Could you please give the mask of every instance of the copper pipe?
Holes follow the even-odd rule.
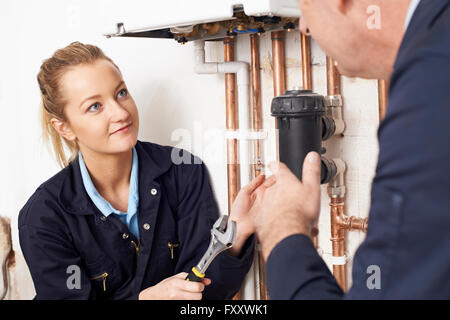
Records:
[[[260,61],[259,52],[259,36],[255,34],[250,35],[251,54],[251,58],[252,96],[252,108],[251,112],[252,116],[252,121],[251,126],[252,130],[258,131],[262,130],[262,116],[261,93]],[[258,163],[253,163],[253,176],[255,177],[259,175],[263,166],[262,159],[262,143],[258,139],[254,145],[254,157]]]
[[[331,198],[330,206],[331,212],[331,230],[332,252],[332,257],[345,257],[345,228],[341,227],[337,222],[338,218],[343,215],[344,202],[344,198]],[[346,264],[337,265],[333,263],[333,274],[335,277],[337,282],[344,292],[346,291]]]
[[[262,116],[261,93],[260,61],[259,52],[259,36],[255,34],[250,35],[251,59],[252,101],[252,121],[251,126],[252,130],[258,131],[262,130]],[[268,297],[266,285],[266,274],[265,263],[261,254],[259,251],[259,264],[258,271],[260,284],[259,282],[260,300],[268,300]],[[262,152],[262,142],[258,139],[254,145],[254,156],[257,163],[252,163],[253,171],[253,177],[259,176],[263,167]]]
[[[310,37],[305,35],[306,34],[301,33],[301,39],[302,61],[302,77],[303,89],[306,90],[312,90],[312,81],[311,58],[311,50]]]
[[[343,215],[344,205],[344,201],[343,194],[336,196],[332,194],[329,194],[331,198],[330,206],[331,230],[332,252],[333,257],[345,257],[345,229],[338,223],[338,219]],[[327,78],[327,94],[330,96],[341,95],[341,81],[340,74],[336,67],[335,60],[327,56],[326,60]],[[333,274],[335,277],[337,282],[345,293],[346,289],[346,264],[333,264]]]
[[[327,92],[329,96],[336,95],[341,95],[341,83],[340,74],[335,64],[335,59],[334,61],[331,57],[327,57]]]
[[[352,216],[348,216],[344,214],[344,197],[331,197],[330,207],[331,227],[332,254],[333,257],[345,257],[345,235],[346,231],[357,230],[367,232],[368,218],[360,218]],[[341,265],[333,265],[333,273],[338,283],[341,287],[343,291],[346,291],[346,263]]]
[[[389,81],[383,80],[378,80],[378,89],[379,109],[379,121],[381,122],[384,118],[387,110],[388,102]]]
[[[313,242],[314,247],[317,248],[319,247],[318,240],[318,229],[317,225],[316,225],[313,230],[312,240]]]
[[[272,45],[272,59],[273,77],[273,81],[274,95],[275,97],[285,93],[286,89],[285,50],[284,45],[284,31],[275,31],[271,33]],[[276,157],[279,161],[279,151],[278,140],[276,140]],[[278,129],[278,125],[275,119],[275,129]]]
[[[276,31],[271,33],[272,44],[273,66],[273,76],[274,92],[274,96],[278,96],[285,93],[286,89],[285,59],[284,36],[284,31]]]
[[[227,139],[227,166],[228,188],[228,208],[231,208],[240,188],[240,177],[239,175],[240,169],[238,161],[238,143],[236,139]],[[232,73],[230,74],[225,74],[226,107],[226,130],[238,130],[237,105],[236,74]],[[234,39],[230,37],[224,39],[224,62],[234,61]]]
[[[301,48],[302,70],[302,82],[304,90],[312,90],[312,80],[311,57],[311,38],[300,32],[301,40]],[[315,248],[318,248],[318,228],[319,227],[315,226],[313,231],[312,240]]]
[[[227,139],[227,170],[228,192],[228,208],[230,209],[240,189],[240,167],[238,161],[238,143],[237,139]],[[232,73],[230,74],[226,73],[225,76],[225,87],[226,109],[226,130],[237,130],[239,126],[238,123],[236,78],[236,74]],[[224,62],[234,61],[235,57],[234,37],[228,37],[224,39]],[[240,291],[233,298],[233,300],[240,300]]]
[[[364,218],[364,219],[352,216],[346,216],[344,213],[344,196],[345,192],[344,177],[338,175],[328,188],[328,192],[331,199],[330,206],[332,253],[333,257],[345,258],[345,234],[347,230],[359,230],[365,232],[367,231],[368,218]],[[327,91],[329,96],[341,95],[341,81],[340,74],[333,59],[327,56]],[[346,261],[342,264],[333,264],[333,274],[335,277],[337,282],[345,293],[346,289]]]

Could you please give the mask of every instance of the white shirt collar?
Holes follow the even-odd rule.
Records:
[[[420,0],[411,0],[411,1],[407,14],[405,22],[405,30],[407,29],[409,25],[415,11],[420,2]]]

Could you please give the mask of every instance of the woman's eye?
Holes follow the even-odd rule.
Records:
[[[88,110],[89,111],[98,111],[99,107],[99,105],[100,104],[96,103],[92,105],[91,105]],[[97,106],[97,108],[93,108],[95,107]]]
[[[127,90],[125,89],[121,89],[123,90],[120,90],[118,95],[120,96],[121,93],[123,92],[123,93],[122,97],[127,95]]]

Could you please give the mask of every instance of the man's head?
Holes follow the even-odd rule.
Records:
[[[407,10],[411,0],[299,0],[302,16],[300,24],[301,31],[305,33],[307,29],[325,53],[337,61],[339,70],[343,75],[377,79],[386,79],[390,77],[400,44],[404,34],[404,26]]]

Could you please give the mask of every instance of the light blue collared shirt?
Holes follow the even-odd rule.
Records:
[[[91,199],[96,206],[103,214],[106,217],[113,213],[126,224],[129,230],[139,239],[138,216],[139,193],[138,192],[138,159],[135,147],[133,147],[133,151],[132,168],[130,178],[130,186],[127,212],[122,212],[116,209],[106,200],[99,194],[92,181],[84,161],[81,151],[79,151],[79,161],[82,178],[85,189]]]
[[[414,13],[418,6],[420,2],[420,0],[411,0],[411,1],[407,14],[405,22],[405,26],[404,28],[405,30],[408,28],[409,24],[410,23]]]

